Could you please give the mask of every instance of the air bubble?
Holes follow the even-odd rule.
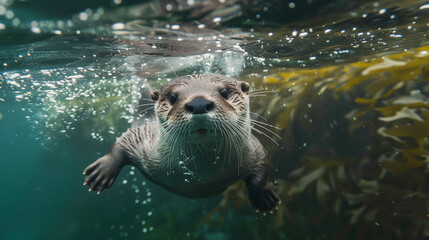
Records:
[[[387,10],[386,9],[382,9],[378,12],[380,15],[385,13]]]
[[[123,23],[115,23],[112,25],[112,29],[115,30],[121,30],[125,29],[125,24]]]
[[[0,16],[5,14],[7,9],[2,5],[0,5]]]
[[[89,16],[88,15],[88,14],[84,12],[80,12],[82,13],[79,13],[79,19],[82,21],[87,21]]]
[[[7,19],[12,19],[14,16],[14,12],[11,10],[7,10],[5,15]]]

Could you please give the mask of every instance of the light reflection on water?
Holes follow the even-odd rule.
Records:
[[[10,116],[23,116],[25,123],[31,125],[31,135],[48,150],[82,142],[95,145],[96,151],[81,153],[87,155],[79,164],[83,166],[101,152],[132,122],[139,95],[138,84],[147,81],[156,87],[178,75],[212,72],[235,76],[264,79],[273,68],[284,69],[328,66],[359,61],[365,61],[427,45],[429,41],[427,35],[429,29],[428,6],[419,1],[394,9],[395,3],[381,0],[377,5],[371,3],[342,12],[323,13],[319,17],[325,22],[312,18],[292,23],[279,23],[268,26],[258,25],[254,27],[244,24],[237,27],[212,28],[202,24],[191,22],[176,23],[162,18],[157,21],[142,20],[112,21],[112,14],[100,8],[84,10],[67,19],[51,20],[38,17],[31,19],[19,15],[20,10],[13,11],[14,4],[0,4],[0,34],[13,40],[1,40],[5,43],[0,48],[0,121],[11,122]],[[134,204],[139,206],[123,210],[124,214],[120,218],[134,217],[131,221],[109,219],[102,223],[94,223],[94,229],[110,230],[115,236],[124,238],[137,236],[141,233],[156,231],[155,223],[162,229],[163,225],[159,221],[168,214],[161,215],[154,220],[149,220],[165,207],[154,204],[151,188],[157,188],[146,183],[137,171],[132,168],[118,179],[108,196],[108,204]],[[92,197],[85,198],[87,193],[75,192],[85,200],[73,208],[85,205],[106,204]],[[196,205],[208,212],[211,208],[210,200],[205,200]],[[154,190],[158,195],[158,200],[163,203],[169,202],[159,196],[172,196],[159,190]],[[195,204],[195,201],[171,198],[184,204]],[[114,192],[118,192],[128,198],[115,200]],[[196,210],[188,207],[181,207],[188,214]],[[69,223],[63,223],[71,228],[71,232],[80,232]],[[96,215],[98,210],[85,209]],[[28,39],[13,43],[18,38]],[[196,228],[205,234],[203,227]],[[35,191],[31,197],[38,196]],[[11,156],[1,156],[6,159]]]

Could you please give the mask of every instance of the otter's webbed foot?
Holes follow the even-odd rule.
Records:
[[[279,197],[272,189],[270,185],[266,179],[266,170],[264,165],[260,165],[259,167],[255,168],[253,174],[246,178],[245,181],[248,191],[248,196],[252,206],[255,210],[263,213],[265,212],[272,211],[281,201]]]
[[[90,187],[89,191],[95,191],[99,194],[105,189],[111,187],[120,171],[125,164],[124,160],[120,158],[112,156],[111,154],[106,154],[90,165],[84,170],[83,174],[86,175],[84,184]]]
[[[249,199],[251,203],[253,208],[257,211],[264,213],[265,212],[271,211],[280,203],[280,199],[278,195],[274,192],[268,184],[264,184],[263,186],[259,186],[251,187],[254,189],[250,190],[248,185],[249,193]]]

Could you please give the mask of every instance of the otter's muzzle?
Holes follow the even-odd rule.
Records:
[[[214,104],[211,102],[203,98],[199,97],[193,100],[186,105],[186,110],[191,113],[194,114],[202,114],[207,113],[214,108]]]

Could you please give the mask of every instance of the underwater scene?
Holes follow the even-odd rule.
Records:
[[[429,2],[422,0],[293,0],[289,1],[269,0],[96,0],[90,1],[0,0],[0,240],[95,239],[147,239],[246,240],[347,239],[429,239]],[[148,180],[136,166],[125,165],[111,187],[98,194],[83,185],[85,177],[82,173],[87,166],[108,152],[113,143],[142,116],[140,106],[151,106],[152,102],[145,98],[145,90],[157,89],[180,76],[206,73],[222,74],[248,83],[253,135],[260,141],[267,154],[267,178],[282,202],[272,211],[261,213],[252,208],[244,181],[238,181],[216,196],[196,199],[179,196]]]

